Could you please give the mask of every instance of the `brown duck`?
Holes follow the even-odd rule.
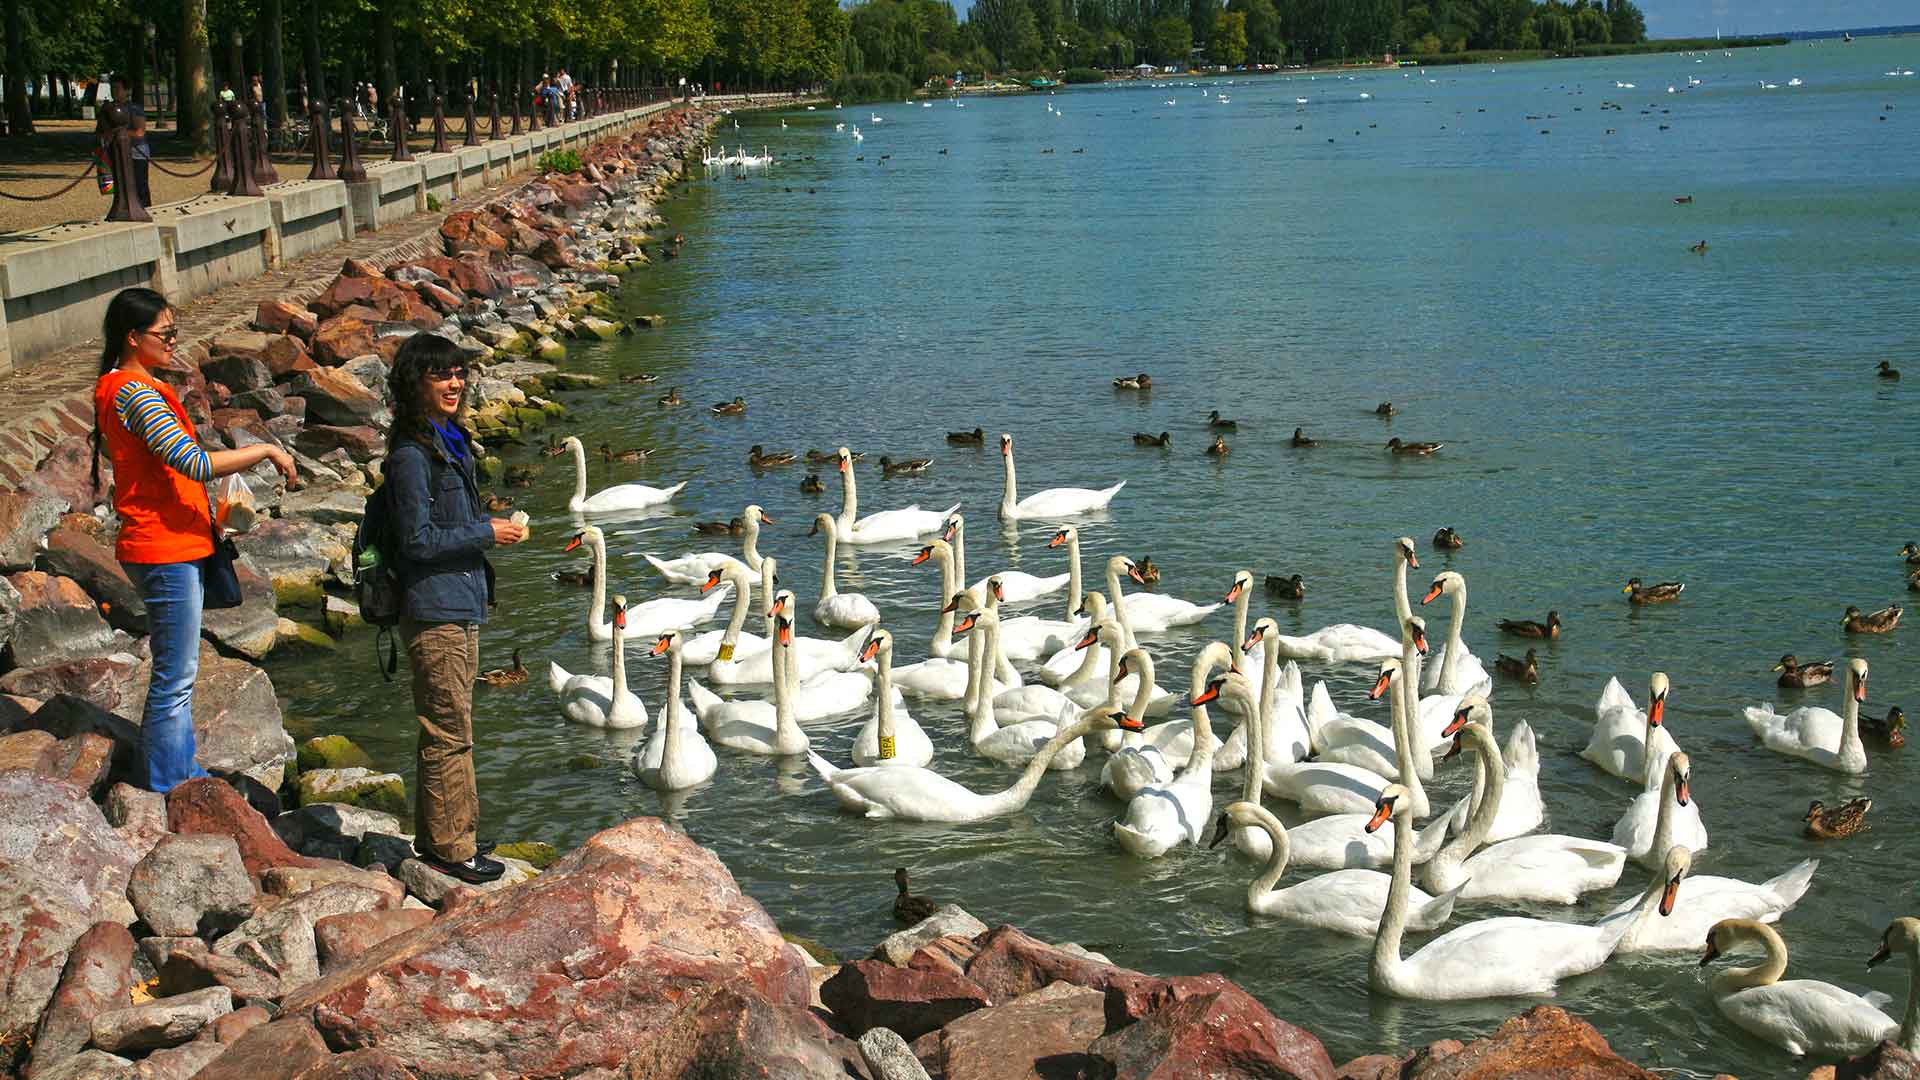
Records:
[[[1640,578],[1634,576],[1622,590],[1630,596],[1630,602],[1637,605],[1673,601],[1684,591],[1685,584],[1677,582],[1665,582],[1645,586]]]
[[[893,912],[896,919],[905,924],[916,924],[932,916],[938,908],[937,903],[924,896],[912,894],[909,890],[909,877],[906,867],[897,867],[893,875],[898,891],[893,904]]]
[[[1373,411],[1375,415],[1385,417],[1391,417],[1397,414],[1398,410],[1390,401],[1383,401],[1377,405]]]
[[[1402,455],[1430,456],[1440,449],[1446,444],[1437,442],[1405,442],[1395,437],[1390,439],[1386,445],[1386,449],[1395,454]]]
[[[1868,737],[1875,740],[1890,749],[1898,749],[1904,747],[1904,714],[1898,706],[1891,706],[1883,718],[1861,716],[1858,721],[1861,732]]]
[[[1297,600],[1304,598],[1306,589],[1302,575],[1296,573],[1288,577],[1277,575],[1267,575],[1264,580],[1264,587],[1269,594],[1277,598]]]
[[[498,668],[485,671],[478,676],[479,680],[493,686],[511,686],[527,683],[529,676],[529,671],[522,662],[520,649],[516,647],[512,652],[512,666],[507,668]]]
[[[1226,442],[1224,436],[1216,434],[1212,443],[1205,451],[1205,455],[1217,458],[1227,456],[1232,450]]]
[[[810,463],[826,465],[837,465],[839,460],[837,452],[809,449],[804,456]],[[861,453],[849,453],[849,460],[857,462],[863,460],[865,454]]]
[[[1906,565],[1920,567],[1920,545],[1910,541],[1900,550],[1899,554],[1905,561]]]
[[[567,452],[566,446],[557,440],[556,436],[549,434],[547,444],[541,450],[542,455],[546,457],[557,457]]]
[[[1862,613],[1857,607],[1849,606],[1843,618],[1843,628],[1850,633],[1886,633],[1896,628],[1903,613],[1901,606],[1895,605],[1870,613]]]
[[[531,487],[540,470],[537,466],[529,465],[515,465],[509,467],[506,473],[506,481],[509,487]]]
[[[1140,572],[1139,577],[1141,583],[1150,587],[1158,584],[1161,579],[1161,570],[1152,560],[1150,554],[1139,560],[1137,564]]]
[[[1317,440],[1305,435],[1303,428],[1297,426],[1291,438],[1291,446],[1297,448],[1308,448],[1317,447]]]
[[[978,426],[971,431],[947,432],[946,440],[950,445],[973,446],[983,446],[985,441],[985,435],[983,427]]]
[[[1537,665],[1536,651],[1530,648],[1523,657],[1516,658],[1503,654],[1496,655],[1496,669],[1503,675],[1528,683],[1539,683],[1539,677]]]
[[[1908,587],[1910,591],[1920,592],[1920,571],[1915,571],[1908,576]]]
[[[826,486],[817,473],[809,473],[800,483],[801,492],[807,494],[820,494],[826,492]]]
[[[603,443],[599,449],[604,462],[610,463],[617,461],[628,463],[635,463],[643,460],[653,452],[649,449],[637,448],[631,448],[619,451],[614,451],[609,444]]]
[[[1218,410],[1212,410],[1207,418],[1209,427],[1215,430],[1237,430],[1237,420],[1226,419],[1222,417]]]
[[[743,536],[745,531],[743,519],[739,517],[733,517],[729,522],[712,521],[696,522],[693,527],[695,534],[712,535]]]
[[[736,396],[732,401],[717,403],[710,407],[710,412],[715,415],[744,415],[747,410],[747,403],[743,397]]]
[[[1434,547],[1445,550],[1457,550],[1464,547],[1464,540],[1452,527],[1443,527],[1434,534],[1432,541]]]
[[[1544,623],[1539,621],[1503,619],[1498,621],[1498,628],[1503,632],[1517,636],[1546,639],[1556,639],[1560,636],[1561,622],[1557,612],[1550,610]]]
[[[878,461],[885,477],[920,474],[926,472],[932,463],[931,459],[907,459],[896,462],[887,456],[882,456]]]
[[[637,384],[645,384],[655,382],[659,376],[645,372],[624,374],[621,378],[622,383]]]
[[[1820,800],[1812,801],[1805,816],[1805,836],[1817,839],[1839,839],[1869,829],[1866,817],[1872,805],[1871,798],[1857,797],[1829,810]]]
[[[1148,390],[1152,389],[1152,379],[1148,373],[1142,372],[1133,376],[1124,376],[1113,379],[1113,386],[1118,389]]]
[[[564,569],[554,571],[552,575],[553,580],[560,584],[581,587],[591,586],[593,576],[591,568],[584,569]]]
[[[1901,374],[1899,370],[1891,367],[1890,363],[1886,360],[1881,360],[1876,373],[1879,378],[1893,380],[1897,380],[1901,378]]]
[[[668,393],[657,398],[657,403],[662,406],[671,407],[682,405],[684,401],[679,392],[679,388],[675,386]]]
[[[1133,438],[1133,444],[1140,447],[1159,448],[1171,448],[1170,432],[1164,431],[1157,436],[1144,433],[1134,433]]]
[[[1827,683],[1831,680],[1835,664],[1830,660],[1801,665],[1793,654],[1785,654],[1771,670],[1780,672],[1777,684],[1781,688],[1809,687]]]
[[[758,469],[791,465],[798,460],[793,452],[783,452],[765,453],[761,444],[756,444],[749,450],[748,461],[751,468]]]
[[[490,491],[485,498],[485,506],[488,511],[495,512],[507,511],[513,509],[514,498],[501,496]]]

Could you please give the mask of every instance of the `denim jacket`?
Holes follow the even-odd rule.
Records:
[[[408,442],[395,449],[384,465],[393,540],[399,549],[395,563],[404,589],[403,616],[416,622],[484,623],[493,595],[493,569],[482,554],[495,543],[491,524],[482,507],[475,477],[472,444],[464,460],[456,461],[437,432],[430,443]]]

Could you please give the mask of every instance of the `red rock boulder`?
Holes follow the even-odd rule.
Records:
[[[126,1007],[130,1001],[134,941],[125,927],[111,921],[94,924],[74,942],[55,992],[34,1033],[30,1072],[43,1070],[85,1049],[90,1040],[93,1017],[103,1012]]]
[[[993,1004],[984,989],[965,977],[947,973],[900,968],[882,961],[862,960],[846,964],[820,987],[821,1001],[850,1032],[863,1033],[873,1027],[888,1027],[909,1041],[967,1014]]]
[[[235,840],[247,873],[257,879],[266,868],[281,866],[314,867],[329,865],[327,861],[299,855],[286,846],[263,816],[233,787],[216,778],[188,780],[167,794],[168,826],[175,833],[200,833],[229,836]]]
[[[312,339],[313,354],[322,364],[337,365],[362,355],[376,352],[373,328],[370,321],[344,314],[329,319],[318,327]]]
[[[1176,1080],[1202,1076],[1230,1080],[1334,1080],[1334,1068],[1318,1038],[1275,1017],[1249,995],[1220,976],[1204,976],[1217,982],[1217,988],[1190,993],[1087,1046],[1087,1054],[1105,1061],[1114,1080]]]
[[[269,333],[292,334],[303,340],[310,338],[319,323],[316,316],[303,306],[280,300],[264,300],[259,303],[253,324],[255,328]]]
[[[1507,1021],[1493,1035],[1468,1043],[1459,1051],[1443,1056],[1431,1056],[1414,1074],[1422,1080],[1529,1080],[1533,1078],[1561,1080],[1654,1080],[1656,1075],[1619,1057],[1592,1025],[1558,1007],[1541,1005]]]

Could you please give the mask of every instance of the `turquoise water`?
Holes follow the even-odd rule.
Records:
[[[1167,594],[1216,601],[1237,569],[1305,575],[1307,600],[1254,605],[1292,634],[1345,620],[1391,626],[1386,540],[1412,534],[1423,558],[1413,589],[1449,567],[1469,579],[1468,642],[1481,657],[1526,646],[1493,633],[1494,618],[1564,616],[1564,639],[1541,649],[1539,687],[1497,686],[1496,727],[1526,719],[1539,735],[1550,830],[1605,838],[1634,790],[1576,758],[1609,675],[1642,699],[1649,670],[1671,674],[1670,729],[1694,760],[1694,787],[1713,840],[1695,870],[1762,880],[1813,854],[1824,860],[1811,892],[1782,922],[1795,974],[1905,997],[1902,965],[1863,968],[1889,918],[1912,913],[1913,762],[1896,752],[1853,779],[1757,749],[1739,710],[1764,700],[1841,708],[1838,688],[1778,692],[1767,669],[1783,652],[1872,663],[1870,710],[1915,703],[1914,629],[1848,639],[1840,612],[1905,601],[1899,545],[1920,535],[1912,510],[1920,245],[1920,78],[1882,75],[1920,63],[1920,40],[1894,39],[1740,52],[1188,85],[1110,86],[1019,98],[747,116],[718,134],[784,159],[768,174],[699,180],[665,210],[685,252],[632,280],[621,306],[668,316],[665,328],[575,349],[568,367],[608,376],[606,390],[567,399],[585,442],[659,447],[646,465],[593,466],[591,483],[690,481],[672,512],[608,522],[615,588],[650,599],[663,585],[638,556],[723,548],[687,527],[759,502],[779,520],[762,542],[810,615],[822,551],[804,532],[839,497],[800,494],[804,466],[753,475],[747,447],[863,449],[862,511],[963,502],[972,524],[969,569],[1064,570],[1045,523],[998,529],[999,455],[945,445],[944,432],[978,426],[1017,434],[1023,490],[1129,481],[1109,514],[1080,523],[1090,568],[1115,552],[1154,556]],[[1117,848],[1097,763],[1047,778],[1026,812],[966,827],[876,823],[845,816],[806,766],[723,752],[716,781],[666,805],[623,767],[633,737],[568,726],[543,683],[547,659],[578,672],[610,663],[582,627],[583,593],[550,582],[573,524],[562,458],[518,502],[534,515],[534,543],[496,558],[506,604],[482,637],[487,667],[520,645],[537,677],[517,692],[481,688],[477,721],[484,832],[569,843],[633,815],[668,813],[712,848],[786,929],[859,954],[890,929],[891,868],[912,866],[918,891],[1157,973],[1222,970],[1345,1057],[1480,1032],[1528,1002],[1397,1002],[1367,992],[1367,943],[1246,914],[1241,898],[1255,868],[1226,846],[1140,862]],[[1788,1057],[1720,1019],[1693,956],[1624,960],[1563,984],[1558,1002],[1593,1019],[1621,1053],[1647,1065],[1786,1076]],[[404,687],[374,680],[364,639],[337,659],[277,662],[272,673],[295,722],[355,737],[385,765],[410,773],[412,734]],[[841,549],[841,585],[876,599],[907,663],[924,655],[939,579],[900,548]],[[915,702],[942,771],[980,791],[1010,784],[1014,771],[971,756],[956,707]],[[1874,796],[1873,831],[1829,846],[1799,836],[1808,799]],[[1632,866],[1616,889],[1572,908],[1473,903],[1457,919],[1520,912],[1587,921],[1646,883]],[[1170,686],[1203,642],[1231,632],[1228,612],[1150,643]],[[1369,669],[1310,664],[1343,709],[1385,718],[1362,698]],[[1635,611],[1620,593],[1629,576],[1688,583],[1680,603]],[[1204,415],[1215,407],[1242,420],[1228,459],[1205,458]],[[859,717],[809,727],[816,749],[844,764]],[[663,665],[631,648],[628,670],[653,710],[662,702]],[[883,481],[872,463],[882,453],[935,459],[924,478]],[[1381,449],[1388,436],[1448,443],[1433,459],[1396,459]],[[1468,546],[1447,556],[1428,544],[1437,527],[1457,527]],[[1152,394],[1115,393],[1110,378],[1145,369]],[[746,418],[712,418],[703,405],[741,394]],[[1130,434],[1164,430],[1173,450],[1136,450]],[[1904,386],[1872,377],[1881,358],[1910,369]],[[1312,452],[1287,446],[1296,424],[1322,441]],[[1469,780],[1457,764],[1440,771],[1449,798]],[[1216,780],[1216,808],[1238,795],[1238,775]],[[650,387],[617,381],[641,369],[661,375]],[[689,407],[653,404],[677,383]]]

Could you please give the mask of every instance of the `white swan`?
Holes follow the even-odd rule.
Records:
[[[1037,615],[1000,617],[1001,652],[1003,657],[1028,661],[1051,655],[1076,639],[1076,631],[1081,629],[1080,622],[1045,619]],[[986,605],[997,612],[1004,601],[1005,590],[1001,573],[986,578],[979,590]]]
[[[1244,715],[1252,717],[1258,708],[1249,682],[1242,675],[1230,671],[1204,682],[1196,678],[1189,695],[1195,749],[1177,777],[1166,784],[1147,787],[1130,800],[1121,820],[1114,823],[1113,832],[1122,849],[1140,858],[1156,858],[1183,842],[1198,845],[1212,815],[1212,764],[1215,742],[1206,705],[1225,690]]]
[[[1364,807],[1377,807],[1380,794],[1391,782],[1378,774],[1351,765],[1312,761],[1290,762],[1267,761],[1264,767],[1266,792],[1283,800],[1295,802],[1308,813],[1365,813]],[[1402,663],[1395,657],[1382,662],[1382,671],[1391,688],[1399,773],[1409,792],[1407,809],[1415,818],[1429,813],[1428,798],[1413,761],[1414,753],[1407,732],[1406,704],[1402,687],[1407,681]]]
[[[960,508],[958,503],[943,512],[925,511],[915,505],[858,518],[857,485],[850,452],[846,447],[839,447],[837,451],[839,469],[843,487],[843,507],[835,522],[839,542],[859,544],[910,541],[942,530],[948,517]]]
[[[1145,592],[1126,594],[1121,592],[1120,577],[1122,573],[1136,582],[1144,583],[1137,565],[1126,556],[1113,556],[1108,562],[1106,579],[1111,600],[1131,643],[1137,634],[1162,632],[1175,627],[1197,624],[1223,605],[1216,603],[1203,605],[1158,593]]]
[[[584,447],[577,437],[568,435],[562,444],[571,452],[575,468],[574,492],[568,503],[569,511],[581,513],[610,513],[648,508],[671,501],[686,485],[685,481],[667,488],[659,488],[638,484],[623,484],[605,488],[589,497],[586,493],[587,477]]]
[[[1112,753],[1102,767],[1102,785],[1120,800],[1128,802],[1147,788],[1164,786],[1173,780],[1174,769],[1158,746],[1146,742],[1139,731],[1128,731],[1123,734],[1120,748]],[[1144,677],[1138,680],[1128,715],[1137,721],[1142,717],[1152,690]],[[1122,661],[1129,667],[1137,666],[1143,675],[1152,673],[1152,658],[1142,650],[1134,649]],[[1117,691],[1118,680],[1109,683],[1111,689]]]
[[[622,729],[643,726],[647,721],[647,711],[641,700],[627,688],[623,642],[626,631],[624,596],[616,596],[612,631],[613,673],[611,678],[594,675],[573,675],[551,660],[549,666],[549,685],[559,698],[563,714],[572,721],[594,727]]]
[[[923,767],[931,762],[933,749],[930,738],[903,706],[896,706],[891,679],[893,639],[889,632],[876,628],[860,656],[862,662],[876,661],[874,672],[874,691],[875,711],[856,736],[851,755],[858,765],[901,765]]]
[[[1065,714],[1056,714],[1057,719],[1038,718],[1021,720],[1003,726],[998,722],[992,680],[984,676],[994,668],[993,660],[998,654],[999,615],[989,606],[984,606],[969,616],[969,635],[980,637],[980,658],[973,680],[974,688],[970,740],[976,752],[989,759],[1007,764],[1024,765],[1078,714],[1068,703]],[[1073,740],[1053,756],[1048,767],[1058,770],[1077,768],[1086,758],[1085,740]]]
[[[1693,852],[1705,851],[1709,841],[1697,804],[1690,798],[1691,760],[1683,751],[1677,751],[1662,761],[1660,773],[1648,776],[1646,787],[1616,824],[1612,841],[1626,849],[1634,860],[1652,868],[1663,865],[1666,850],[1674,844],[1683,844]]]
[[[1347,869],[1319,875],[1282,890],[1274,889],[1291,859],[1288,832],[1275,816],[1255,803],[1242,800],[1225,806],[1211,846],[1217,846],[1233,827],[1257,829],[1267,835],[1270,854],[1263,870],[1248,886],[1245,903],[1249,911],[1355,936],[1366,937],[1377,933],[1391,884],[1391,876],[1372,869]],[[1412,888],[1409,901],[1415,908],[1409,920],[1412,930],[1427,931],[1437,929],[1450,919],[1458,891],[1432,896]]]
[[[985,595],[984,588],[989,580],[998,579],[1001,587],[998,602],[1008,605],[1018,605],[1058,592],[1068,586],[1072,575],[1068,573],[1043,577],[1016,570],[1003,570],[982,579],[971,587]],[[943,538],[953,547],[958,567],[958,580],[966,581],[965,538],[964,514],[955,513],[950,516]]]
[[[1310,733],[1312,756],[1316,761],[1351,765],[1390,779],[1400,779],[1397,721],[1387,725],[1336,710],[1322,681],[1315,688],[1306,725]],[[1432,779],[1432,757],[1425,740],[1415,738],[1409,755],[1416,775],[1424,782]],[[1391,668],[1384,666],[1374,686],[1367,695],[1370,700],[1376,700],[1392,688],[1394,670],[1402,673],[1412,670],[1404,659]],[[1402,704],[1390,706],[1394,710],[1403,710],[1411,679],[1401,679],[1399,686]]]
[[[660,635],[652,651],[653,656],[667,654],[669,661],[667,699],[660,712],[660,719],[651,738],[633,756],[632,767],[639,779],[649,787],[664,791],[684,790],[711,779],[717,770],[717,760],[713,751],[702,736],[694,719],[683,715],[680,700],[682,661],[680,650],[682,635],[678,630],[669,630]]]
[[[909,565],[918,566],[930,560],[937,561],[941,572],[941,585],[937,601],[937,616],[935,632],[929,644],[929,656],[943,659],[951,657],[954,648],[953,627],[956,620],[956,608],[952,603],[958,592],[959,571],[952,548],[945,541],[937,539],[919,549]]]
[[[979,794],[931,770],[906,766],[837,769],[817,754],[809,753],[809,760],[844,809],[870,817],[953,823],[986,820],[1014,812],[1026,806],[1053,756],[1075,740],[1106,727],[1133,723],[1117,710],[1103,706],[1084,713],[1039,750],[1013,785],[992,794]]]
[[[1783,980],[1789,955],[1784,940],[1771,925],[1751,919],[1725,919],[1715,924],[1709,932],[1701,966],[1745,942],[1763,945],[1767,960],[1753,967],[1730,969],[1715,976],[1710,985],[1720,1012],[1737,1026],[1796,1055],[1844,1057],[1860,1054],[1899,1033],[1901,1027],[1869,1000],[1826,982],[1811,980]]]
[[[703,592],[717,588],[723,583],[731,587],[734,598],[733,611],[725,628],[701,633],[685,639],[682,644],[683,662],[691,667],[705,667],[724,655],[730,660],[736,653],[747,655],[768,648],[768,642],[757,635],[745,631],[744,627],[752,601],[752,589],[745,566],[737,564],[715,570],[702,587]]]
[[[1599,925],[1626,918],[1634,923],[1618,945],[1617,953],[1644,953],[1664,951],[1689,951],[1699,948],[1714,924],[1726,918],[1742,918],[1774,923],[1804,895],[1818,866],[1818,859],[1804,860],[1780,875],[1759,884],[1713,875],[1691,876],[1692,854],[1684,844],[1668,848],[1662,872],[1651,878],[1644,897],[1622,901],[1599,920]],[[1647,914],[1645,900],[1658,895],[1658,918]]]
[[[862,593],[842,593],[837,589],[835,560],[838,541],[834,518],[824,512],[817,515],[814,528],[809,534],[824,533],[825,555],[820,595],[814,611],[815,620],[824,625],[848,630],[878,623],[880,615],[874,602]]]
[[[1858,720],[1859,706],[1867,694],[1868,666],[1864,659],[1854,658],[1847,663],[1849,676],[1844,717],[1818,706],[1806,706],[1783,715],[1775,713],[1770,703],[1745,709],[1745,716],[1750,727],[1766,748],[1782,754],[1803,758],[1829,769],[1857,775],[1866,771],[1867,757],[1859,735]]]
[[[1611,774],[1643,784],[1648,771],[1647,748],[1651,744],[1656,762],[1677,751],[1679,747],[1664,727],[1664,709],[1670,683],[1665,673],[1656,671],[1650,675],[1648,707],[1644,713],[1636,707],[1616,678],[1609,680],[1596,706],[1596,722],[1588,743],[1580,755]]]
[[[1375,629],[1354,624],[1333,624],[1303,636],[1275,635],[1274,645],[1283,657],[1326,662],[1375,662],[1399,655],[1399,645],[1394,639]]]
[[[699,720],[713,743],[746,752],[772,756],[790,756],[809,751],[809,740],[792,713],[789,685],[784,678],[784,667],[790,658],[791,622],[777,616],[772,635],[776,643],[773,652],[776,675],[773,681],[772,716],[767,717],[766,702],[739,700],[724,701],[713,699],[704,703],[698,681],[689,681],[689,695]]]
[[[1240,724],[1223,744],[1216,757],[1216,768],[1226,771],[1239,768],[1249,760],[1249,735],[1257,730],[1263,738],[1262,761],[1297,761],[1309,756],[1315,740],[1301,691],[1301,675],[1296,663],[1289,661],[1284,670],[1279,668],[1277,650],[1264,649],[1264,638],[1279,633],[1274,619],[1263,617],[1243,642],[1244,659],[1236,660],[1233,666],[1244,674],[1252,674],[1242,665],[1258,662],[1257,686],[1261,686],[1259,725]]]
[[[991,663],[980,649],[981,660],[976,663],[972,658],[975,650],[969,645],[969,659],[934,656],[926,660],[894,669],[894,680],[904,693],[937,700],[968,701],[974,689],[973,672],[979,664]],[[948,615],[960,611],[970,611],[982,607],[981,599],[965,591],[956,594],[942,613]],[[1012,683],[1000,682],[996,672],[992,680],[994,694],[1019,684],[1017,672]],[[954,626],[956,631],[964,632],[972,623],[964,621]],[[943,577],[950,571],[943,565]]]
[[[700,586],[712,580],[713,572],[731,566],[741,566],[750,585],[760,585],[762,559],[757,547],[762,522],[775,522],[759,505],[748,505],[742,512],[743,531],[741,559],[722,552],[691,553],[667,561],[648,554],[643,557],[663,577],[674,584]]]
[[[1479,770],[1485,781],[1485,793],[1463,833],[1447,843],[1425,866],[1424,878],[1429,891],[1461,888],[1464,899],[1526,900],[1574,904],[1584,892],[1613,888],[1625,866],[1626,849],[1606,842],[1556,834],[1523,836],[1480,849],[1497,812],[1505,784],[1505,769],[1491,729],[1491,709],[1483,698],[1470,698],[1463,703],[1457,718],[1456,746],[1470,744],[1479,756]]]
[[[1125,484],[1124,479],[1111,487],[1097,490],[1082,488],[1051,488],[1034,493],[1023,499],[1018,498],[1013,453],[1013,436],[1009,433],[1001,433],[1000,446],[1004,464],[1004,489],[998,512],[1002,520],[1011,521],[1070,516],[1105,510]]]
[[[1392,545],[1395,565],[1393,575],[1393,602],[1395,623],[1404,626],[1413,617],[1407,586],[1407,572],[1408,568],[1419,569],[1416,547],[1412,538],[1403,536],[1395,539]],[[1417,660],[1412,670],[1417,677],[1422,671],[1421,663]],[[1413,685],[1420,686],[1420,679],[1414,678]],[[1426,648],[1422,645],[1422,655]]]
[[[1428,604],[1443,594],[1452,598],[1452,610],[1448,636],[1439,653],[1426,668],[1422,684],[1422,691],[1437,691],[1442,694],[1465,694],[1484,681],[1490,689],[1490,678],[1481,661],[1468,650],[1461,637],[1467,607],[1467,592],[1464,577],[1455,571],[1444,571],[1434,578],[1421,604]]]
[[[728,594],[728,589],[704,590],[710,594],[704,599],[692,600],[665,596],[626,608],[628,636],[655,637],[671,630],[683,630],[713,618]],[[612,626],[605,616],[606,582],[606,561],[604,535],[597,526],[587,525],[572,539],[564,550],[570,551],[585,542],[592,552],[592,587],[586,621],[590,638],[595,641],[612,639]]]
[[[1889,958],[1896,949],[1906,952],[1910,965],[1908,1002],[1899,1033],[1899,1045],[1909,1053],[1920,1055],[1920,919],[1902,917],[1894,920],[1883,934],[1881,947],[1867,960],[1868,967],[1872,968]]]
[[[1592,971],[1607,961],[1624,930],[1518,917],[1493,918],[1458,926],[1403,959],[1401,949],[1413,887],[1411,879],[1414,849],[1409,790],[1396,784],[1384,791],[1368,828],[1377,829],[1391,817],[1394,829],[1394,854],[1391,887],[1368,969],[1371,988],[1400,997],[1429,1000],[1464,1000],[1500,996],[1551,995],[1560,979]]]

